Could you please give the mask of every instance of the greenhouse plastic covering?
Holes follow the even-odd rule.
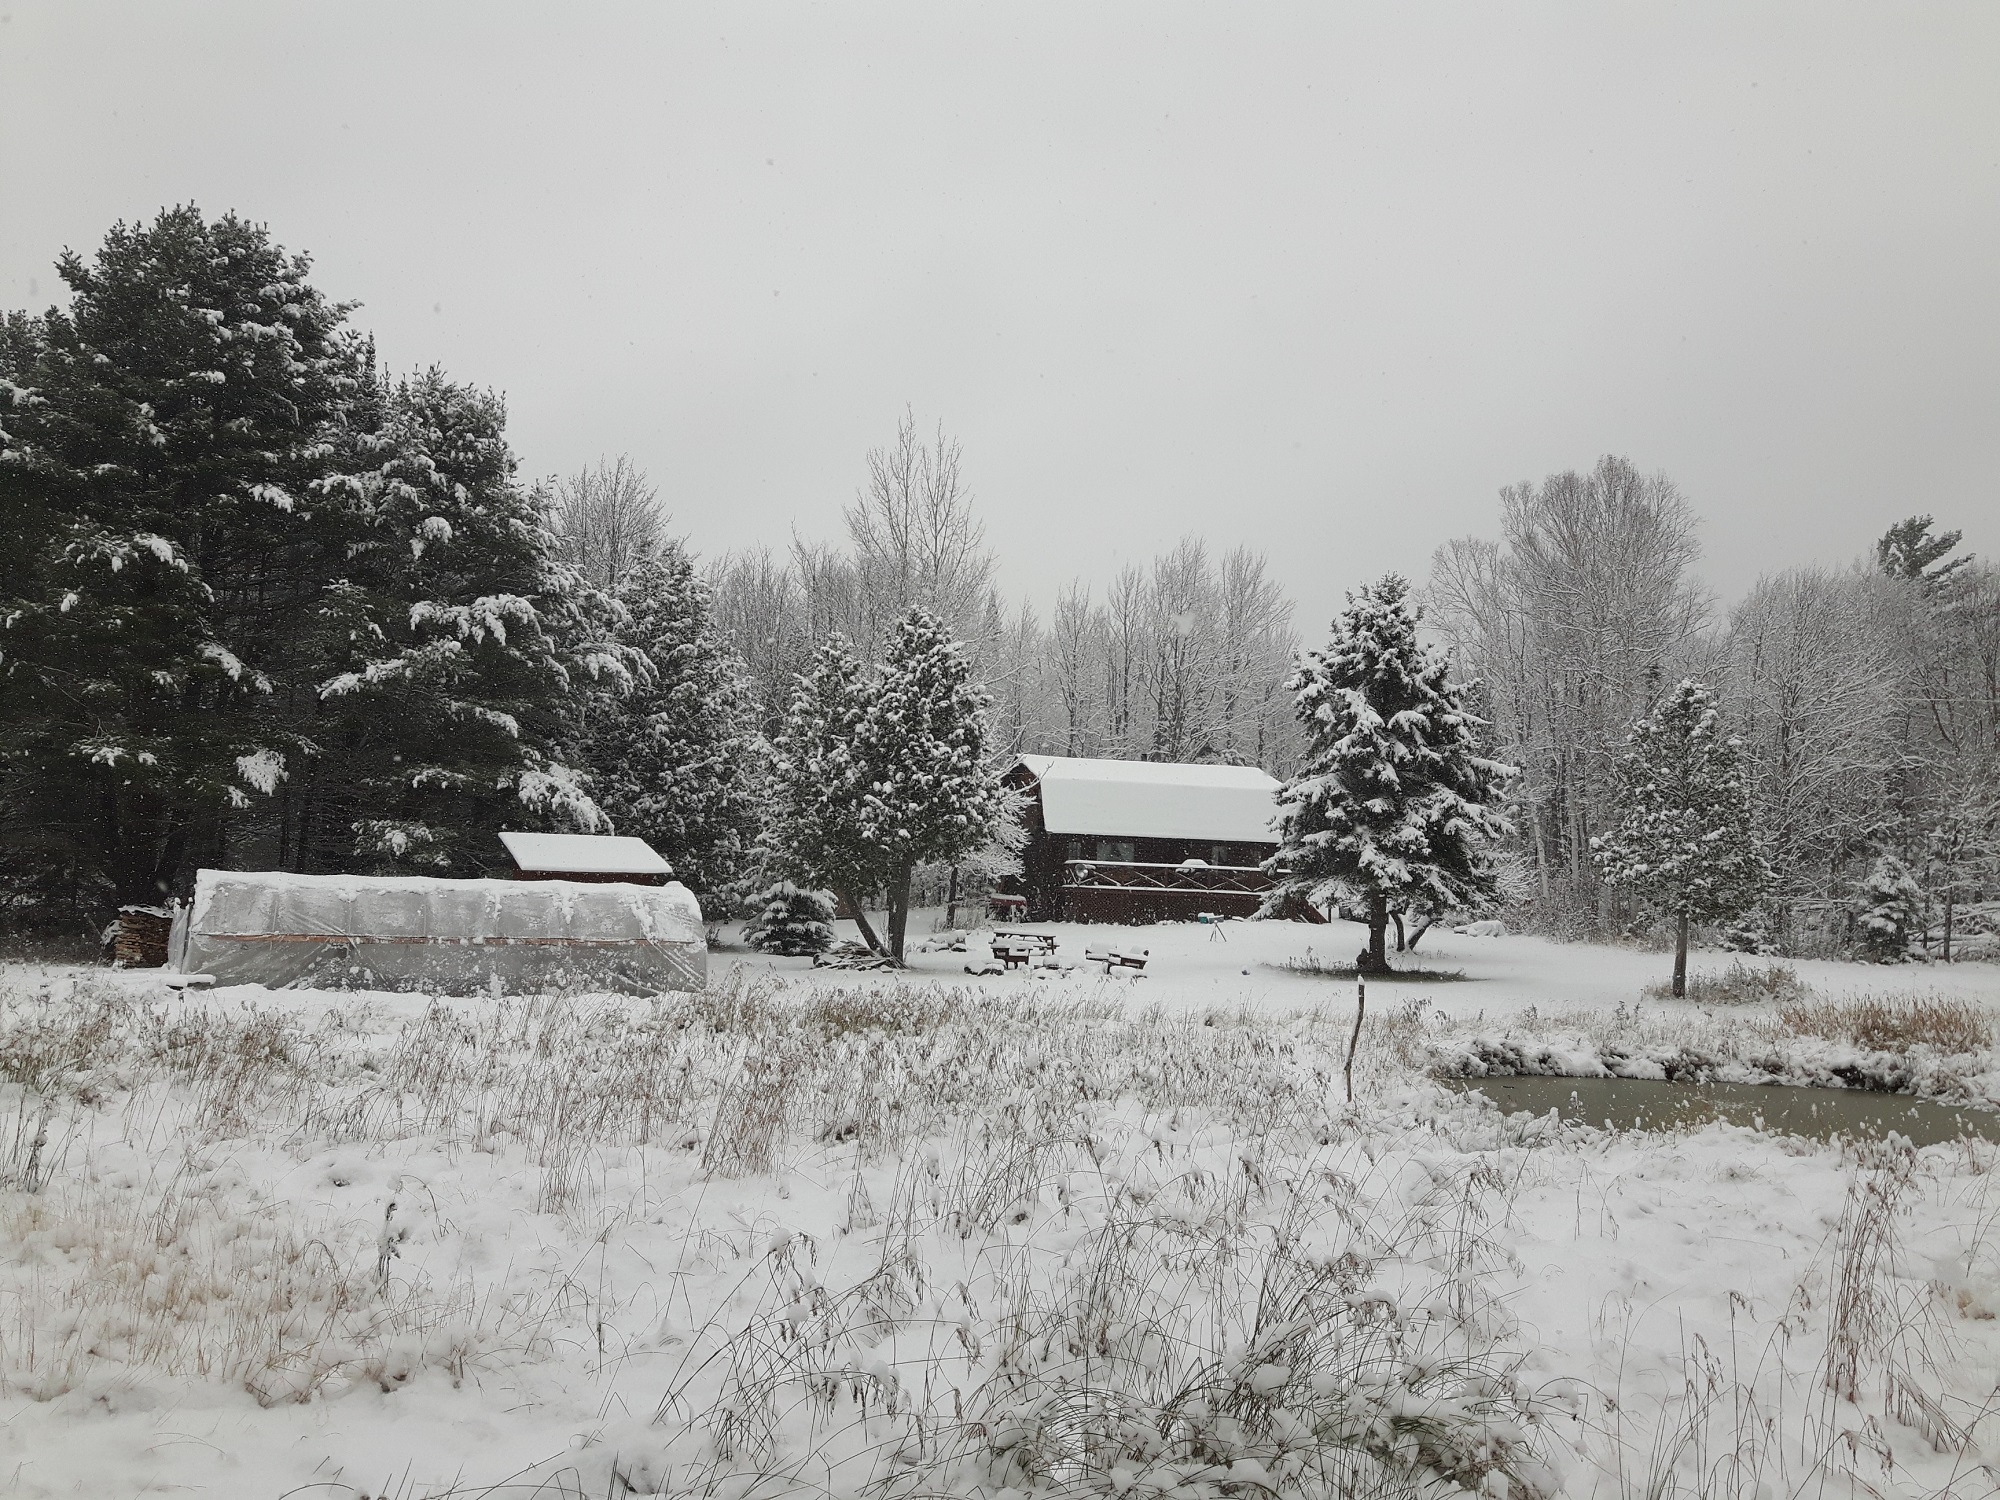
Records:
[[[684,886],[532,880],[460,880],[201,870],[176,966],[185,972],[211,974],[217,984],[259,983],[271,987],[374,988],[456,994],[541,992],[556,989],[599,989],[641,994],[704,988],[707,955],[699,903]]]

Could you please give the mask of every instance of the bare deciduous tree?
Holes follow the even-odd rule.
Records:
[[[1069,756],[1092,756],[1101,749],[1101,727],[1104,703],[1097,665],[1104,651],[1102,623],[1091,605],[1089,587],[1073,579],[1057,597],[1048,635],[1049,680],[1055,696],[1062,753]]]
[[[992,586],[993,561],[963,482],[961,447],[939,427],[931,444],[920,439],[912,414],[906,411],[893,445],[868,453],[868,481],[844,515],[864,612],[855,636],[869,650],[910,606],[920,604],[935,613],[960,640],[978,640]]]
[[[1761,579],[1730,615],[1724,675],[1732,723],[1744,741],[1757,822],[1776,876],[1771,897],[1785,939],[1801,909],[1826,910],[1838,895],[1844,865],[1862,857],[1881,838],[1889,813],[1885,793],[1899,754],[1893,640],[1881,628],[1886,580],[1860,572],[1801,569]]]
[[[1450,543],[1435,557],[1431,594],[1438,607],[1434,620],[1467,669],[1485,681],[1483,703],[1496,724],[1497,749],[1526,770],[1515,793],[1544,891],[1601,920],[1608,915],[1608,896],[1590,863],[1590,839],[1603,828],[1612,790],[1611,767],[1629,723],[1639,716],[1696,646],[1709,606],[1690,576],[1698,551],[1693,514],[1669,478],[1643,475],[1624,459],[1606,456],[1589,474],[1568,472],[1501,491],[1504,544]]]
[[[1168,762],[1202,761],[1214,757],[1210,716],[1215,657],[1215,602],[1213,578],[1204,542],[1190,535],[1153,563],[1147,617],[1151,646],[1148,675],[1152,713],[1151,757]]]
[[[1239,545],[1224,555],[1215,590],[1214,738],[1217,757],[1225,762],[1290,768],[1297,726],[1290,699],[1281,689],[1298,644],[1291,627],[1292,608],[1276,581],[1269,577],[1265,558]]]
[[[634,567],[657,554],[666,537],[668,515],[656,490],[629,457],[621,454],[614,460],[603,460],[556,485],[554,524],[562,555],[596,586],[613,591]]]
[[[1136,709],[1143,694],[1147,594],[1144,576],[1135,565],[1126,564],[1112,580],[1100,618],[1105,650],[1104,672],[1106,687],[1107,719],[1104,741],[1105,754],[1115,758],[1138,758],[1139,739]]]
[[[732,653],[743,663],[757,702],[760,729],[769,736],[777,732],[789,703],[795,676],[801,669],[811,647],[801,624],[800,593],[795,578],[784,562],[767,547],[720,558],[707,571],[716,626]]]

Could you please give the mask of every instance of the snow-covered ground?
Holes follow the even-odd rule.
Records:
[[[963,973],[984,951],[919,953],[909,975],[845,974],[723,950],[705,997],[498,1000],[243,989],[180,997],[149,975],[0,967],[0,1492],[11,1494],[447,1495],[1368,1495],[1466,1487],[1490,1495],[1986,1495],[2000,1492],[2000,1199],[1993,1148],[1826,1145],[1717,1125],[1689,1135],[1615,1136],[1498,1112],[1427,1077],[1493,1041],[1581,1068],[1691,1045],[1734,1057],[1785,1044],[1770,1008],[1634,1002],[1667,972],[1666,954],[1430,933],[1410,960],[1466,979],[1373,984],[1350,1107],[1341,1088],[1354,985],[1286,967],[1289,960],[1352,961],[1359,928],[1235,925],[1059,930],[1066,956],[1102,942],[1150,948],[1146,978]],[[1996,969],[1794,966],[1824,998],[1916,991],[1994,1008]],[[1988,1055],[1930,1060],[1929,1081],[1993,1077]]]
[[[1302,971],[1305,966],[1351,966],[1368,939],[1365,927],[1343,921],[1322,925],[1231,921],[1217,927],[1185,922],[1133,929],[1046,923],[1016,925],[1057,935],[1059,956],[1080,960],[1088,947],[1130,947],[1149,950],[1148,969],[1133,998],[1178,1009],[1216,1007],[1280,1011],[1353,1000],[1353,983]],[[1390,955],[1396,967],[1465,975],[1464,979],[1438,983],[1398,978],[1376,987],[1373,999],[1397,1004],[1415,997],[1457,1019],[1506,1019],[1532,1007],[1543,1014],[1604,1009],[1640,1002],[1645,990],[1670,979],[1672,954],[1633,947],[1560,943],[1523,934],[1472,938],[1437,926],[1422,936],[1415,952]],[[2000,1001],[2000,966],[1991,963],[1915,964],[1892,967],[1816,960],[1782,960],[1805,982],[1829,998],[1889,992]],[[986,958],[990,925],[971,929],[967,953],[916,950],[938,939],[942,911],[933,908],[911,914],[909,979],[968,983],[966,964]],[[733,927],[711,959],[712,970],[723,973],[732,963],[790,973],[809,972],[810,960],[765,957],[736,946]],[[1778,961],[1698,949],[1690,954],[1690,975],[1721,974],[1738,961],[1759,967]],[[1048,975],[1016,973],[977,982],[1007,994]],[[847,941],[856,937],[852,922],[837,922],[836,934]],[[1095,980],[1098,969],[1084,965],[1074,978]]]

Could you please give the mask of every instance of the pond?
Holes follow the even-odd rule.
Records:
[[[1614,1078],[1519,1076],[1439,1080],[1443,1087],[1482,1094],[1505,1111],[1544,1114],[1554,1109],[1561,1119],[1609,1128],[1666,1131],[1698,1127],[1716,1121],[1828,1140],[1837,1135],[1880,1137],[1893,1130],[1919,1146],[1953,1141],[1969,1135],[2000,1143],[2000,1112],[1944,1105],[1903,1095],[1794,1086],[1727,1083],[1696,1084]]]

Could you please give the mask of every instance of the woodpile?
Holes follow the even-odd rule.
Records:
[[[125,906],[120,909],[113,949],[114,964],[124,968],[164,967],[168,960],[172,916],[167,909],[155,907]]]
[[[812,962],[814,968],[827,968],[864,971],[897,969],[901,967],[892,958],[877,954],[859,942],[842,942],[830,951],[816,955]]]

